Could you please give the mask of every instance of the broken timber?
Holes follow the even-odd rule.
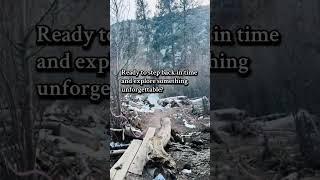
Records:
[[[159,163],[162,165],[166,166],[166,168],[173,169],[175,169],[176,164],[175,163],[169,154],[165,151],[164,147],[169,143],[171,136],[171,119],[169,118],[162,118],[160,124],[161,122],[161,127],[155,136],[150,139],[148,154],[149,154],[148,158],[152,161]]]
[[[175,163],[170,156],[170,155],[165,152],[164,148],[170,140],[171,134],[171,122],[170,118],[162,118],[161,121],[161,127],[157,133],[155,128],[150,127],[147,132],[143,140],[144,141],[138,140],[133,140],[128,148],[121,157],[110,170],[110,180],[121,180],[130,178],[136,179],[142,175],[145,166],[149,160],[154,160],[158,159],[160,164],[167,164],[171,168],[175,168]]]
[[[148,149],[148,143],[150,139],[154,136],[155,132],[155,128],[149,128],[138,151],[129,169],[129,172],[138,175],[142,175],[143,170],[146,163],[147,163]]]
[[[110,172],[110,179],[113,180],[120,180],[124,179],[131,164],[142,142],[141,140],[133,140],[128,148],[118,161],[117,161],[111,169]]]
[[[143,168],[147,161],[147,157],[148,149],[147,147],[149,139],[153,137],[155,133],[155,128],[149,128],[145,136],[143,141],[139,140],[133,140],[128,148],[121,157],[111,169],[110,172],[110,179],[113,180],[121,180],[125,178],[127,173],[128,172],[139,175],[142,175]]]

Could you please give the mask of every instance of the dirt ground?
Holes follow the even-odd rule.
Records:
[[[171,117],[172,127],[173,131],[177,133],[182,136],[183,141],[178,142],[173,139],[166,148],[166,150],[172,157],[175,161],[177,165],[177,171],[176,178],[181,180],[188,179],[210,179],[210,132],[205,132],[206,128],[210,126],[210,120],[209,116],[206,117],[193,115],[191,112],[191,106],[185,106],[181,107],[177,107],[171,108],[165,111],[156,111],[153,113],[144,114],[142,118],[145,122],[141,123],[146,125],[145,128],[150,127],[160,127],[160,119],[164,117]]]

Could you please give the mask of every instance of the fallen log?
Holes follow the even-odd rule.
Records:
[[[250,118],[250,122],[263,121],[271,121],[286,117],[287,116],[289,116],[285,113],[278,113],[274,114],[271,114],[263,116],[258,117]]]
[[[121,149],[117,150],[111,150],[110,152],[110,156],[116,156],[122,154],[127,150],[125,149]]]
[[[148,161],[150,161],[154,164],[168,170],[170,174],[175,170],[176,166],[175,162],[171,157],[163,148],[169,143],[171,136],[171,118],[163,118],[160,123],[161,125],[160,129],[155,133],[155,128],[149,128],[148,132],[145,137],[140,149],[139,150],[135,159],[129,168],[129,172],[126,179],[140,179],[144,168]]]
[[[151,138],[149,142],[149,150],[148,157],[149,159],[157,164],[161,165],[166,168],[173,170],[177,167],[175,162],[170,155],[166,152],[164,148],[168,143],[170,141],[171,135],[171,122],[170,118],[162,118],[160,123],[161,127],[154,137]]]

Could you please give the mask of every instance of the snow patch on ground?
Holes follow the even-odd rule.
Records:
[[[163,107],[158,104],[158,100],[160,99],[158,94],[150,94],[147,99],[151,104],[156,105],[152,108],[158,109],[162,109]]]
[[[191,123],[190,125],[186,119],[183,119],[184,124],[186,127],[191,129],[196,128],[196,126],[192,124]]]

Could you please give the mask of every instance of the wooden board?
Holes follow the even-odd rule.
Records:
[[[140,140],[133,140],[126,151],[125,152],[121,157],[114,165],[111,169],[110,172],[110,179],[113,180],[121,180],[125,179],[125,177],[129,168],[141,145],[142,141]]]
[[[129,170],[128,172],[138,175],[142,175],[145,164],[146,166],[147,161],[148,149],[148,145],[150,138],[152,138],[155,134],[156,128],[150,127],[147,132],[139,149],[136,155],[129,168]]]

